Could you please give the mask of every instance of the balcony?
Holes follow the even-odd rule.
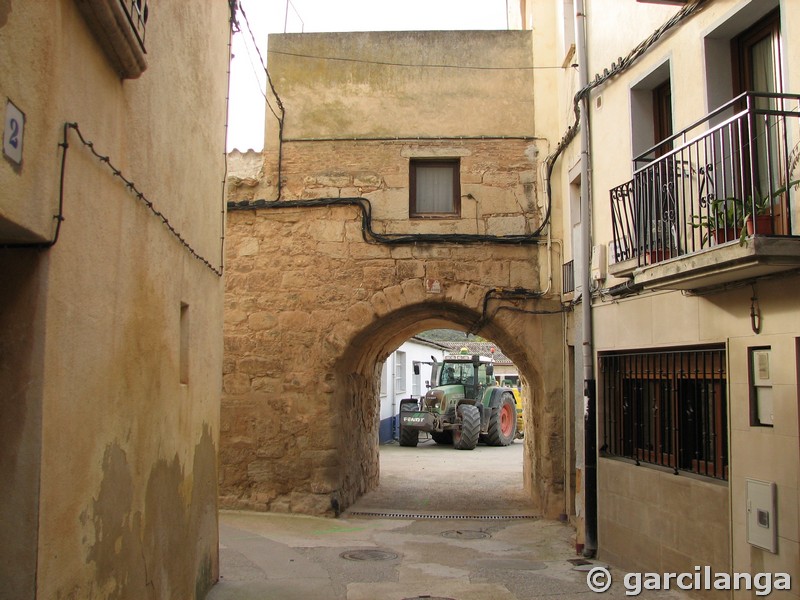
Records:
[[[795,223],[800,182],[800,95],[745,93],[634,160],[634,178],[610,191],[613,243],[610,271],[615,276],[633,278],[634,282],[648,288],[697,290],[800,268],[800,224]]]

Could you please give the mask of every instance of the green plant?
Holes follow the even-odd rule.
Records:
[[[716,236],[717,232],[729,230],[739,231],[741,240],[746,231],[744,223],[745,217],[745,205],[740,198],[731,197],[712,200],[707,213],[703,215],[693,215],[691,225],[694,229],[702,229],[702,242],[703,246],[707,245],[712,236]]]
[[[800,180],[794,180],[778,188],[772,194],[758,195],[753,201],[753,196],[749,196],[744,201],[735,197],[713,200],[706,215],[693,215],[691,224],[693,228],[704,228],[702,242],[705,246],[712,235],[716,235],[720,232],[734,230],[738,236],[740,245],[745,245],[747,236],[747,222],[759,216],[772,214],[773,200],[783,194],[793,185],[796,190],[800,185]]]

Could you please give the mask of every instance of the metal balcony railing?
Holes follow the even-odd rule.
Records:
[[[800,95],[786,94],[744,93],[687,128],[634,159],[634,179],[610,190],[614,262],[636,259],[638,266],[655,263],[700,251],[711,246],[737,240],[743,241],[749,235],[792,235],[791,210],[795,205],[800,175]]]

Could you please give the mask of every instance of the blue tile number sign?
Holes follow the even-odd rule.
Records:
[[[5,118],[3,137],[3,152],[7,158],[17,165],[21,165],[22,159],[22,149],[25,119],[24,115],[21,110],[8,100],[6,105]]]

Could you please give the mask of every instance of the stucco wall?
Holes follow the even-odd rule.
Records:
[[[786,291],[796,288],[797,275],[781,279],[749,282],[700,296],[674,291],[644,291],[624,297],[611,297],[605,290],[624,281],[610,276],[600,283],[594,303],[594,341],[597,351],[687,347],[700,344],[726,344],[728,365],[729,483],[721,485],[602,458],[598,467],[600,520],[599,531],[600,556],[637,570],[672,570],[669,565],[717,563],[727,570],[757,572],[763,569],[798,574],[796,474],[800,469],[797,413],[797,361],[798,311]],[[781,7],[784,91],[797,93],[796,44],[797,13],[790,0],[713,0],[704,3],[702,10],[665,35],[631,67],[593,90],[589,99],[591,134],[592,244],[608,244],[612,238],[609,190],[633,178],[633,157],[642,139],[652,135],[652,124],[633,119],[632,88],[643,87],[641,102],[649,101],[647,77],[662,65],[668,65],[672,91],[672,126],[676,132],[701,118],[733,95],[730,63],[713,54],[730,55],[730,39],[774,8]],[[612,0],[586,0],[589,81],[625,56],[682,7],[642,3],[621,4]],[[746,477],[775,481],[788,506],[779,509],[781,545],[777,556],[746,544],[742,496]],[[771,429],[752,427],[749,421],[749,390],[747,384],[747,348],[762,345],[783,349],[773,355],[783,379],[779,394],[782,426]],[[578,195],[578,144],[577,138],[560,159],[554,175],[556,196],[567,200]],[[561,88],[564,128],[572,122],[572,102],[577,88],[575,78],[566,78]],[[674,530],[688,522],[703,530],[710,519],[709,540],[697,541],[689,534],[674,538]],[[694,497],[683,517],[665,506],[668,497],[679,503]],[[763,325],[760,335],[753,331],[750,314],[755,297]],[[651,488],[665,491],[664,500],[648,495]],[[578,222],[565,211],[564,228]],[[568,203],[573,216],[578,209],[577,201]],[[726,546],[728,554],[723,562],[719,552]],[[710,508],[730,511],[724,514],[710,513]],[[719,494],[728,494],[724,505]]]
[[[600,558],[629,571],[638,572],[693,572],[696,565],[710,566],[713,572],[730,573],[729,512],[728,486],[724,484],[675,475],[669,470],[644,466],[636,467],[629,462],[609,459],[600,459],[598,467],[598,491],[600,498],[598,513]]]
[[[1,249],[4,280],[0,345],[20,350],[2,357],[4,413],[18,416],[19,433],[1,436],[3,489],[23,478],[11,504],[4,503],[0,550],[0,579],[15,598],[174,598],[203,597],[217,576],[216,471],[221,354],[222,278],[196,258],[138,197],[81,143],[76,131],[70,128],[63,180],[63,220],[57,242],[48,249]],[[228,15],[227,3],[210,3],[187,10],[182,1],[150,2],[146,41],[149,68],[136,80],[120,80],[73,0],[9,1],[0,4],[0,96],[11,98],[27,115],[22,168],[0,159],[0,230],[0,243],[52,240],[59,201],[64,123],[77,123],[83,136],[139,189],[196,252],[218,270],[221,262]],[[16,457],[10,468],[4,457]]]

